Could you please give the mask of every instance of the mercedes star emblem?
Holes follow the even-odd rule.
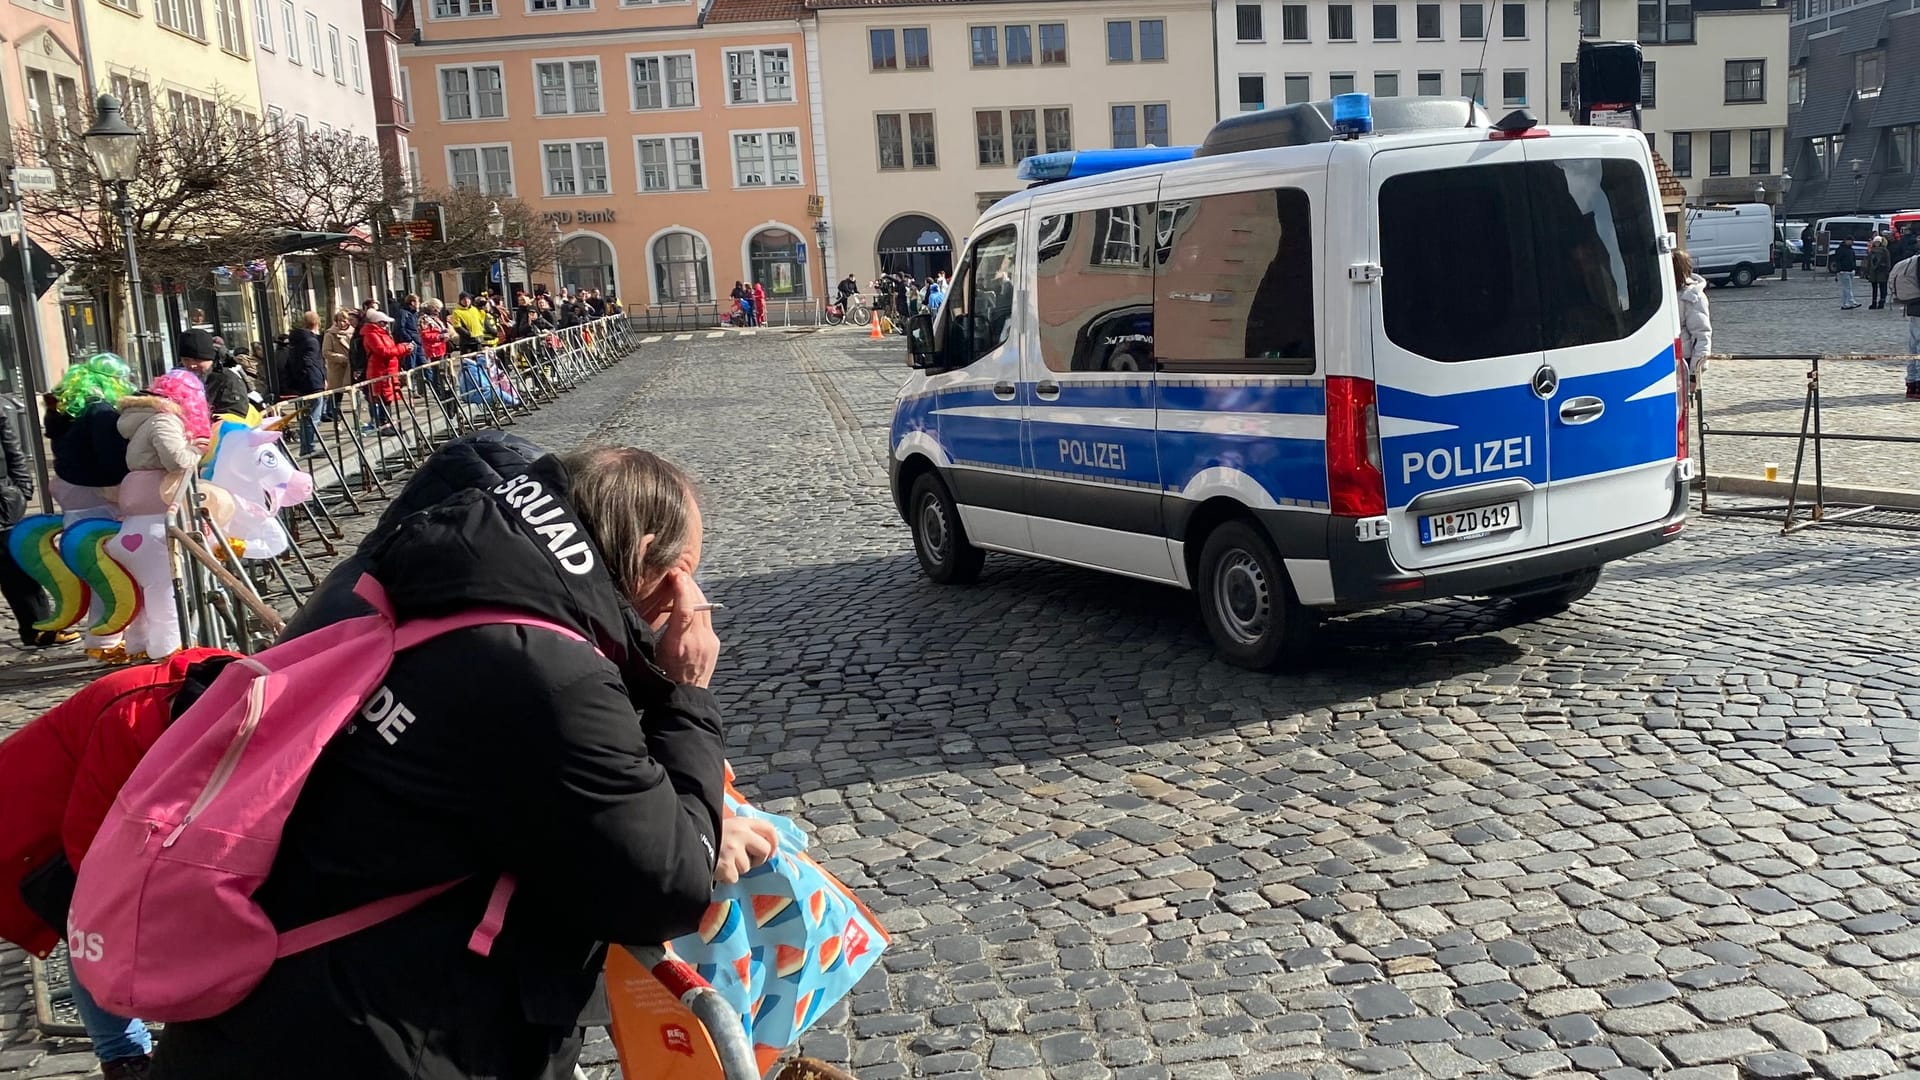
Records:
[[[1532,375],[1531,386],[1536,396],[1544,400],[1549,399],[1554,395],[1558,387],[1559,378],[1557,373],[1551,366],[1543,365]]]

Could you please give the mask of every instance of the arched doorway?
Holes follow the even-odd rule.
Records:
[[[713,300],[709,249],[704,239],[690,232],[676,231],[663,234],[654,240],[651,253],[654,270],[654,302],[659,303],[679,303],[706,302]]]
[[[930,217],[918,214],[909,214],[895,219],[882,230],[876,245],[877,265],[883,273],[904,271],[917,280],[929,277],[935,273],[952,269],[952,241],[944,227]]]
[[[563,242],[557,254],[562,286],[598,290],[604,295],[615,295],[616,284],[613,252],[608,244],[596,235],[577,235]]]
[[[797,299],[807,296],[807,268],[800,255],[800,239],[786,228],[770,227],[753,234],[748,243],[748,265],[751,278],[762,286],[770,298]]]

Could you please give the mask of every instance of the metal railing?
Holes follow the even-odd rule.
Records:
[[[1920,436],[1896,435],[1829,431],[1822,424],[1821,361],[1912,361],[1920,358],[1910,354],[1741,354],[1710,357],[1714,360],[1798,362],[1807,364],[1804,401],[1798,430],[1761,430],[1721,427],[1710,425],[1703,390],[1695,389],[1692,400],[1699,439],[1700,510],[1705,515],[1754,518],[1781,523],[1783,535],[1822,525],[1850,525],[1920,532],[1920,522],[1869,516],[1886,508],[1874,503],[1828,500],[1824,448],[1827,443],[1920,445]],[[1717,504],[1712,501],[1712,479],[1708,469],[1710,437],[1732,438],[1790,439],[1795,441],[1794,461],[1785,503],[1763,505]]]
[[[735,307],[732,300],[655,304],[629,314],[635,330],[642,332],[671,332],[708,330],[731,327]],[[760,327],[774,329],[814,329],[824,325],[823,301],[816,298],[797,297],[780,299],[770,298],[758,323]]]

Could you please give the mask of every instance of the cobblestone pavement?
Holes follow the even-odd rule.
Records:
[[[1718,288],[1709,292],[1717,352],[1736,354],[1898,354],[1907,351],[1906,317],[1890,311],[1838,310],[1838,285],[1822,271],[1806,276],[1795,270],[1786,284],[1770,279],[1748,289]],[[1807,362],[1794,360],[1721,360],[1712,363],[1703,386],[1709,425],[1724,430],[1799,432],[1805,407]],[[1897,361],[1830,361],[1822,365],[1822,427],[1829,433],[1920,437],[1920,404],[1904,400],[1904,363]],[[1920,444],[1825,442],[1823,469],[1828,483],[1920,491]],[[1715,475],[1762,476],[1766,462],[1775,462],[1781,479],[1791,478],[1797,447],[1796,439],[1708,436],[1707,469]],[[1811,483],[1814,460],[1809,446],[1803,475]]]
[[[851,1065],[863,1079],[977,1075],[1016,1080],[1541,1076],[1873,1078],[1920,1069],[1920,589],[1920,555],[1899,535],[1833,532],[1781,537],[1762,527],[1697,519],[1678,542],[1615,567],[1574,614],[1521,626],[1498,604],[1435,602],[1333,621],[1296,672],[1258,676],[1215,663],[1187,595],[1079,570],[995,557],[979,586],[942,590],[921,578],[883,483],[889,397],[904,375],[897,344],[837,333],[659,345],[527,426],[548,442],[618,438],[666,451],[701,477],[709,522],[708,591],[724,602],[722,675],[732,759],[750,798],[805,822],[828,865],[866,896],[896,936],[882,966],[806,1040],[809,1052]],[[81,1063],[47,1058],[1,1014],[0,1076],[48,1076]]]

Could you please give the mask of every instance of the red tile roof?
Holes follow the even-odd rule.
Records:
[[[704,21],[709,24],[773,21],[794,21],[804,18],[808,12],[806,0],[711,0]]]

